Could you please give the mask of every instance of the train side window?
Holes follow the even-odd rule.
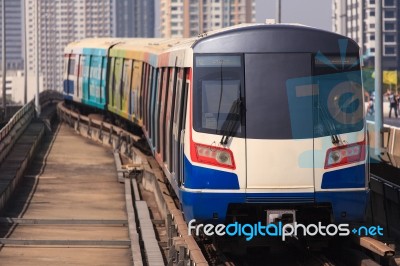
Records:
[[[145,110],[146,122],[145,127],[146,125],[146,129],[148,132],[150,138],[150,129],[151,131],[150,120],[151,120],[150,113],[151,98],[152,92],[152,84],[153,78],[152,78],[154,70],[152,66],[149,65],[148,74],[148,82],[146,100],[146,106]]]
[[[145,73],[146,69],[145,68],[145,64],[142,63],[142,65],[140,77],[141,77],[140,79],[139,94],[139,106],[138,117],[139,119],[143,119],[143,101],[145,78]]]
[[[166,153],[166,160],[168,165],[168,169],[172,172],[172,144],[171,146],[172,140],[172,126],[174,111],[175,92],[176,90],[177,68],[171,68],[170,70],[170,74],[168,90],[167,106],[166,117],[165,129],[166,137],[165,149]]]
[[[113,106],[115,110],[119,110],[120,109],[121,95],[121,84],[122,74],[123,62],[123,58],[117,58],[115,59],[114,68],[114,82],[113,89],[114,97]]]
[[[142,62],[138,61],[134,61],[134,68],[133,83],[132,88],[134,100],[134,113],[136,121],[138,123],[141,118],[140,114],[141,104],[141,94],[142,70],[143,66]]]
[[[76,56],[73,54],[71,54],[69,58],[68,73],[70,75],[74,75],[75,73],[75,60],[76,59],[72,58]]]
[[[129,111],[130,89],[131,85],[132,73],[132,60],[130,59],[125,59],[124,62],[123,77],[122,82],[123,82],[121,98],[122,98],[122,106],[121,110],[126,114],[124,115],[128,115]]]
[[[143,90],[142,105],[142,109],[143,125],[146,125],[147,121],[146,110],[147,105],[146,104],[146,100],[148,92],[148,80],[149,70],[148,66],[150,66],[146,63],[144,63],[143,78],[142,84]]]
[[[165,157],[165,129],[164,124],[165,126],[166,111],[165,113],[166,105],[166,101],[168,98],[168,88],[169,74],[169,70],[168,68],[164,68],[163,73],[164,71],[163,77],[162,92],[161,90],[162,96],[161,94],[160,109],[160,119],[159,126],[160,130],[159,134],[160,142],[160,152],[164,161]]]
[[[153,68],[153,79],[151,93],[151,97],[150,116],[150,136],[153,148],[154,146],[155,148],[155,124],[154,126],[155,116],[156,104],[154,103],[158,100],[156,100],[157,92],[157,87],[158,73],[157,68]]]
[[[109,75],[108,92],[109,90],[108,97],[108,104],[111,105],[114,101],[114,92],[113,94],[114,86],[114,74],[113,74],[115,69],[114,67],[115,59],[114,57],[110,59],[110,64],[109,69],[110,67]]]
[[[71,54],[69,57],[68,74],[73,76],[75,75],[75,61],[74,56],[75,58],[75,54]],[[70,94],[71,93],[74,93],[74,83],[72,82],[68,82],[69,86],[68,90]],[[72,78],[74,79],[76,77]]]
[[[172,162],[173,162],[171,171],[177,175],[177,180],[181,179],[180,178],[180,174],[178,170],[180,169],[180,145],[181,127],[181,123],[180,125],[182,114],[181,115],[182,105],[182,98],[183,84],[183,80],[185,76],[185,72],[183,68],[180,68],[177,77],[176,86],[174,110],[172,129]]]
[[[82,56],[83,60],[83,71],[82,90],[82,99],[86,99],[88,98],[89,84],[90,66],[90,55],[84,55]]]
[[[78,98],[80,94],[81,82],[81,78],[82,72],[81,74],[82,68],[82,66],[81,55],[78,55],[78,63],[77,67],[76,84],[76,93]]]
[[[160,148],[159,135],[159,124],[160,104],[160,100],[162,81],[162,77],[163,71],[160,67],[158,70],[157,81],[157,86],[155,87],[156,91],[155,101],[154,112],[154,124],[155,134],[154,132],[155,139],[153,145],[156,146],[158,154],[160,151],[159,146]]]
[[[107,57],[102,57],[102,61],[101,70],[102,71],[101,76],[101,93],[100,98],[101,96],[101,102],[104,104],[106,104],[106,92],[107,86],[106,82],[107,76],[106,78],[108,66],[107,65]]]
[[[89,90],[88,97],[91,101],[96,102],[100,99],[100,94],[101,74],[101,69],[102,57],[96,56],[91,56],[90,71]]]

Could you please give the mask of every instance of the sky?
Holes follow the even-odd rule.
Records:
[[[332,27],[332,4],[331,0],[281,0],[281,17],[283,23],[298,23],[322,29],[331,31]],[[256,22],[264,23],[266,18],[275,18],[277,0],[256,0]]]
[[[281,17],[283,23],[298,23],[330,31],[332,27],[332,9],[331,11],[332,4],[331,0],[281,0]],[[264,23],[266,18],[275,18],[275,9],[276,0],[256,0],[256,22]],[[156,27],[159,27],[160,22],[159,5],[159,0],[155,0],[156,8],[156,12],[155,17]]]

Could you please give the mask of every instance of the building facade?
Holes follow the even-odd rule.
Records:
[[[24,75],[24,70],[11,70],[7,72],[6,83],[6,94],[7,104],[24,104],[24,82],[25,84]],[[28,101],[34,98],[36,92],[35,88],[27,91],[27,97]],[[36,77],[32,75],[27,77],[27,80],[33,82],[32,85],[36,81]],[[41,75],[39,78],[39,87],[42,88],[43,86],[43,79]],[[0,75],[0,85],[2,82],[2,78]],[[1,94],[0,97],[1,99]]]
[[[375,47],[375,0],[333,0],[332,10],[333,10],[332,30],[338,33],[354,39],[361,47],[364,58],[364,64],[371,67],[374,65]],[[382,21],[383,43],[382,67],[386,70],[396,70],[400,69],[399,41],[400,17],[400,11],[399,6],[400,2],[397,0],[382,0]]]
[[[63,57],[64,49],[68,43],[79,39],[95,37],[150,37],[154,36],[154,0],[58,0],[26,0],[27,30],[28,60],[27,59],[28,75],[36,72],[36,60],[39,56],[39,73],[43,78],[43,89],[49,89],[62,90]],[[35,23],[37,13],[39,22],[37,28]],[[38,54],[37,49],[36,41],[38,37],[39,43]]]
[[[113,20],[114,29],[113,29],[115,37],[154,37],[155,31],[155,4],[154,0],[145,0],[147,1],[139,0],[115,0],[113,9],[116,15],[113,15],[114,21]]]
[[[255,22],[255,0],[168,0],[160,0],[161,17],[160,28],[161,37],[193,37],[208,31],[239,24]]]
[[[23,0],[5,0],[5,4],[6,44],[6,70],[20,70],[24,68],[23,57],[24,53],[23,48],[23,11],[22,7],[23,5]],[[2,20],[2,0],[0,3],[0,23]],[[2,48],[0,44],[0,61],[2,60],[1,58],[2,54],[1,52]],[[2,42],[2,37],[0,33],[0,43]],[[3,25],[1,25],[0,29],[3,30]],[[0,64],[0,69],[2,67]]]

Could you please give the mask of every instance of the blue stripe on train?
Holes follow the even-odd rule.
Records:
[[[193,189],[239,189],[239,183],[237,175],[233,173],[202,167],[192,165],[189,161],[185,155],[184,160],[184,167],[185,187]]]
[[[69,94],[73,95],[74,93],[74,81],[72,80],[64,80],[63,83],[63,90],[65,94]]]
[[[365,187],[365,166],[364,164],[356,166],[328,172],[324,173],[322,180],[321,188],[324,189],[352,188],[361,188]]]

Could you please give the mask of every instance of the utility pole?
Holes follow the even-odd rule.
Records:
[[[281,23],[281,0],[276,0],[276,23]]]
[[[375,57],[375,119],[375,155],[380,155],[381,153],[382,141],[381,134],[383,127],[383,118],[382,83],[382,0],[376,0],[375,3]]]
[[[6,33],[5,6],[5,0],[2,0],[2,99],[3,97],[2,102],[4,113],[4,119],[7,119],[7,108],[6,89],[6,42],[5,37]]]
[[[39,118],[41,110],[40,111],[39,92],[39,59],[40,61],[39,55],[40,57],[39,50],[39,35],[40,31],[39,26],[39,0],[36,0],[36,17],[35,21],[36,35],[36,87],[35,104],[35,108],[37,117]]]

